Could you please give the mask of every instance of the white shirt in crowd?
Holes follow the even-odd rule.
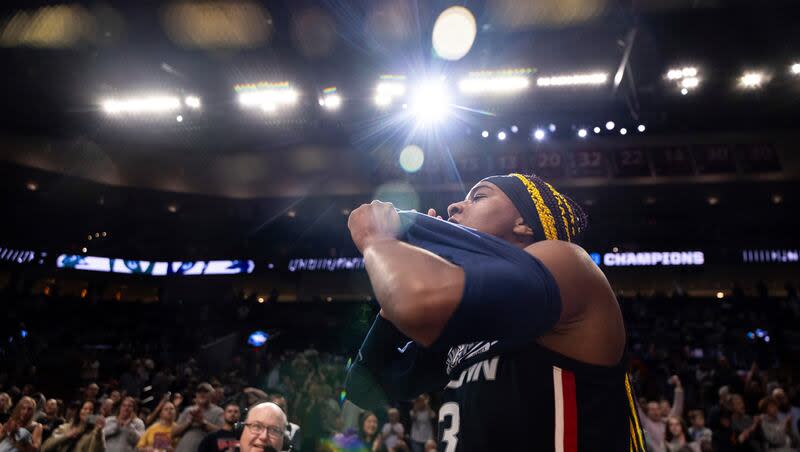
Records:
[[[106,417],[106,423],[103,431],[105,438],[107,452],[135,452],[137,444],[141,436],[145,431],[145,427],[143,421],[138,418],[133,418],[125,426],[121,426],[116,416]]]
[[[411,419],[412,423],[411,428],[411,440],[418,443],[424,443],[429,440],[433,439],[433,429],[432,425],[433,415],[432,411],[428,410],[417,411],[411,410]]]
[[[382,431],[384,439],[385,444],[387,449],[391,449],[397,446],[398,442],[403,438],[404,434],[404,428],[402,424],[398,422],[397,424],[386,423],[383,427]]]

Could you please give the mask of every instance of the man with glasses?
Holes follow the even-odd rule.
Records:
[[[284,442],[286,431],[287,419],[285,414],[277,404],[270,402],[265,402],[254,406],[248,412],[240,440],[240,452],[276,452],[284,450]]]

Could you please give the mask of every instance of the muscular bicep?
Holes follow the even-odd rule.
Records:
[[[464,290],[460,301],[445,325],[434,346],[450,346],[484,340],[502,340],[508,342],[528,342],[551,329],[558,321],[561,315],[561,303],[558,287],[551,273],[541,261],[534,256],[518,255],[508,258],[501,256],[486,256],[460,264],[464,272]]]

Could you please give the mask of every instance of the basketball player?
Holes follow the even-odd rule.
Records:
[[[587,227],[586,215],[576,203],[536,176],[513,175],[488,177],[473,187],[464,200],[448,206],[448,222],[438,218],[432,209],[428,215],[398,211],[390,204],[376,201],[352,211],[348,223],[353,241],[365,258],[365,265],[381,310],[348,373],[347,391],[350,401],[362,406],[412,398],[423,392],[444,391],[439,414],[439,451],[561,451],[645,452],[644,444],[624,359],[625,331],[617,301],[603,273],[582,248],[573,243]]]

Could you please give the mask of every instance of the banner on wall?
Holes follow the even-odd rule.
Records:
[[[593,259],[599,265],[611,267],[637,267],[660,266],[702,266],[705,262],[705,254],[701,251],[645,251],[643,252],[618,252],[606,253],[602,255],[602,260],[596,258],[599,254],[593,253]]]
[[[289,260],[288,269],[290,272],[305,271],[329,271],[329,272],[345,270],[361,270],[365,269],[363,257],[356,257],[346,258],[342,258],[298,258]]]
[[[11,262],[19,264],[25,264],[35,262],[42,264],[47,254],[46,252],[39,252],[32,250],[16,249],[12,248],[0,247],[0,261],[7,262]]]
[[[56,264],[58,268],[115,273],[126,274],[136,274],[156,276],[187,275],[221,275],[244,274],[252,273],[255,267],[254,260],[219,260],[197,261],[179,261],[165,262],[121,259],[104,257],[61,254],[57,259]]]
[[[745,263],[795,263],[800,262],[800,250],[796,249],[746,249],[741,252],[742,261]]]

